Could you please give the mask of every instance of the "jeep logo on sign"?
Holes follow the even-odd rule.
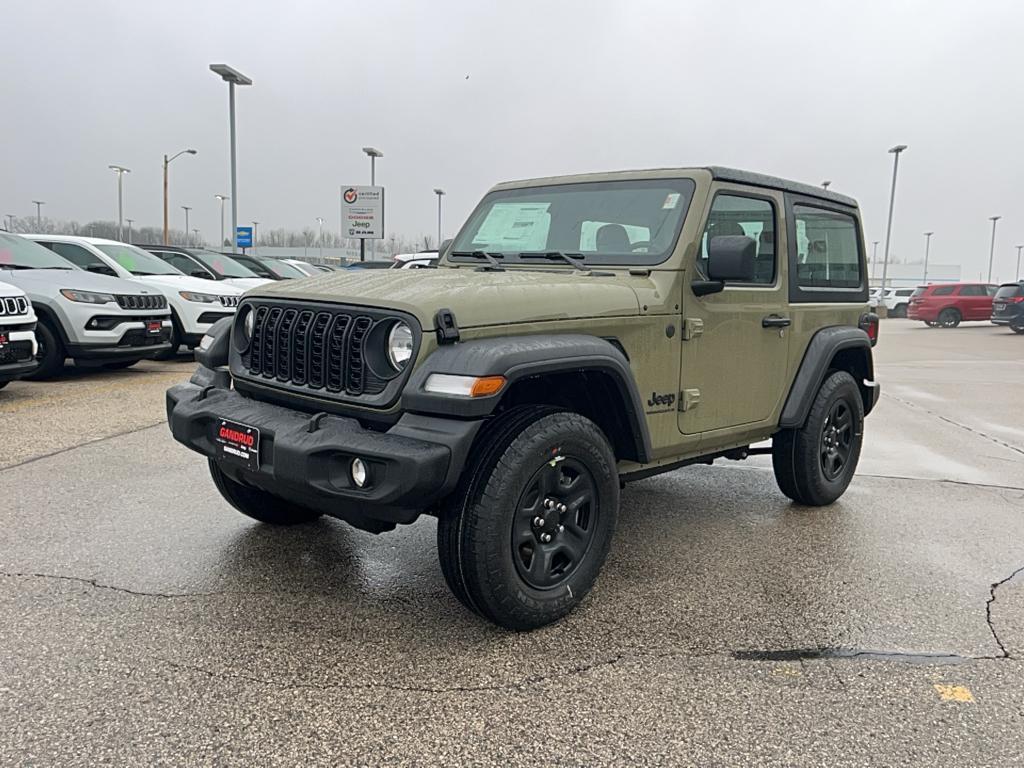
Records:
[[[650,407],[665,406],[669,406],[673,405],[676,399],[676,395],[671,393],[660,395],[652,391],[652,395],[646,404]]]

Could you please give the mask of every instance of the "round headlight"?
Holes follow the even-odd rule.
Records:
[[[391,329],[388,335],[387,348],[389,362],[397,370],[402,370],[412,356],[413,350],[413,335],[410,327],[404,322],[398,321]]]
[[[243,332],[246,343],[250,342],[254,328],[254,321],[255,313],[251,310],[247,310],[243,322]]]

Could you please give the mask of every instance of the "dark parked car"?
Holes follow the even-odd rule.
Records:
[[[994,324],[1008,326],[1017,333],[1024,333],[1024,281],[1003,284],[999,287],[993,300],[993,308],[991,320]]]
[[[998,286],[981,283],[949,283],[947,284],[931,284],[919,287],[911,298],[907,313],[908,318],[925,322],[928,326],[937,326],[950,328],[958,326],[962,321],[987,321],[992,317],[993,299]]]
[[[246,267],[260,277],[275,280],[297,279],[307,277],[304,273],[281,260],[251,255],[235,254],[230,254],[230,258]]]

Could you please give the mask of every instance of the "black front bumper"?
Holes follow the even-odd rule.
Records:
[[[0,382],[7,382],[21,378],[35,370],[38,364],[35,358],[31,359],[9,363],[0,363]]]
[[[454,488],[481,422],[405,414],[386,433],[365,428],[354,418],[330,415],[314,415],[252,399],[228,388],[226,369],[215,373],[201,366],[191,382],[169,388],[166,398],[169,425],[174,438],[186,446],[218,462],[218,466],[233,479],[370,530],[411,522],[422,512],[429,509]],[[222,418],[260,429],[259,467],[255,471],[221,460],[213,436]],[[355,487],[350,474],[352,460],[358,457],[370,466],[370,482],[362,489]]]

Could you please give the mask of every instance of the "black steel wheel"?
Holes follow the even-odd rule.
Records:
[[[563,455],[541,466],[529,481],[520,498],[512,528],[513,561],[522,580],[535,589],[541,590],[557,588],[567,581],[585,559],[593,544],[601,509],[596,484],[590,469],[577,458]]]
[[[864,414],[863,401],[857,383],[847,371],[835,371],[827,377],[815,397],[804,425],[799,428],[782,430],[773,437],[773,468],[780,490],[796,502],[810,506],[824,506],[832,503],[843,494],[854,476],[862,445]]]
[[[441,505],[437,536],[439,561],[446,580],[455,595],[471,610],[500,626],[515,630],[530,630],[556,621],[572,611],[592,589],[610,546],[618,508],[619,484],[614,454],[602,430],[586,417],[546,406],[529,405],[516,407],[486,423],[457,489]]]

